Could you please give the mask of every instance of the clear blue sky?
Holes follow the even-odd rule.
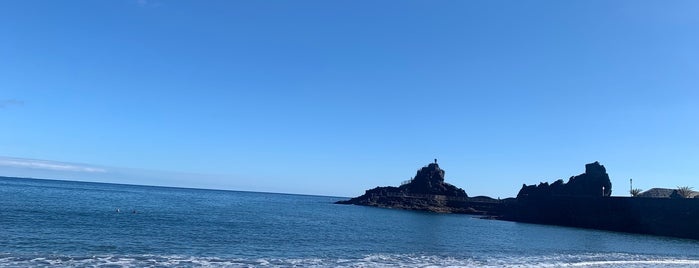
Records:
[[[612,178],[615,195],[627,195],[629,177],[638,188],[689,186],[699,188],[699,1],[278,1],[133,1],[1,1],[0,6],[0,126],[0,174],[147,184],[348,196],[356,196],[375,186],[396,185],[414,175],[417,169],[437,158],[449,182],[465,189],[469,195],[514,196],[523,183],[532,184],[581,174],[586,163],[601,161]]]

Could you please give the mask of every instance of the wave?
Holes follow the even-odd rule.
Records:
[[[699,259],[695,259],[671,257],[658,257],[617,253],[606,253],[604,254],[562,254],[550,256],[498,256],[465,258],[430,255],[402,254],[372,254],[357,258],[228,258],[207,257],[142,255],[106,256],[14,256],[10,254],[0,254],[0,267],[151,267],[368,267],[521,267],[670,267],[699,267]]]
[[[691,267],[695,267],[699,266],[699,260],[681,259],[658,259],[654,260],[627,260],[605,261],[595,261],[575,263],[568,264],[567,266],[574,267],[631,267],[646,267],[651,266],[658,267],[656,266]]]

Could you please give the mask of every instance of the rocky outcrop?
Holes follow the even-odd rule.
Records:
[[[570,178],[566,184],[561,179],[552,184],[542,183],[538,185],[523,186],[516,199],[505,200],[500,208],[502,213],[496,218],[512,221],[597,229],[615,231],[699,239],[699,205],[699,199],[681,197],[677,190],[673,190],[668,198],[611,197],[611,183],[604,167],[597,162],[585,165],[585,173]]]
[[[415,177],[407,183],[400,186],[398,190],[405,193],[439,195],[458,197],[468,197],[464,190],[445,182],[445,171],[441,169],[437,163],[432,163],[417,171]]]
[[[441,169],[436,162],[432,163],[418,170],[415,176],[410,180],[397,187],[377,187],[366,191],[364,195],[349,200],[335,202],[339,204],[350,204],[391,208],[395,208],[450,213],[479,213],[469,206],[468,196],[464,190],[455,186],[445,182],[445,171]]]
[[[571,177],[566,184],[560,179],[551,184],[545,182],[538,185],[523,185],[516,198],[523,198],[559,196],[611,196],[612,188],[611,182],[604,166],[597,162],[585,164],[585,173]]]

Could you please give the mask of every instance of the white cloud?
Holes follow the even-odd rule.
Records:
[[[35,169],[43,170],[62,171],[78,172],[97,173],[103,173],[108,171],[104,169],[97,167],[85,165],[66,163],[53,161],[30,159],[16,158],[6,157],[0,157],[0,166]]]

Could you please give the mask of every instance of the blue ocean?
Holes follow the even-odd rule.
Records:
[[[699,267],[699,241],[661,237],[489,220],[467,215],[449,215],[358,206],[332,204],[344,198],[330,197],[141,186],[11,178],[0,178],[0,267],[305,267]]]

